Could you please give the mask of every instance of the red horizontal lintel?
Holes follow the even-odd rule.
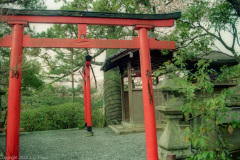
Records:
[[[30,38],[30,36],[29,35],[25,35],[23,39],[23,47],[30,48],[100,48],[121,49],[139,49],[140,47],[138,38],[134,38],[133,40],[117,40],[113,39],[109,40],[99,39],[70,39],[63,39],[43,38]],[[175,42],[173,41],[157,41],[153,38],[152,37],[149,41],[150,49],[175,49]],[[11,35],[10,37],[9,35],[4,38],[0,38],[0,47],[11,47]]]
[[[0,37],[0,47],[11,47],[11,43],[12,37],[9,35],[5,35],[5,37]]]
[[[142,28],[146,28],[149,32],[153,27],[152,25],[136,25],[134,29],[134,30],[138,30]]]
[[[81,24],[96,25],[100,25],[119,26],[126,26],[145,25],[151,25],[155,27],[170,27],[174,25],[174,19],[158,20],[151,20],[137,19],[133,19],[113,18],[109,18],[89,17],[76,17],[56,16],[24,16],[16,15],[12,16],[8,15],[10,16],[0,16],[0,21],[2,22],[6,22],[10,20],[13,21],[27,21],[30,23],[42,23],[61,24]]]
[[[20,20],[16,21],[9,20],[8,23],[8,25],[12,27],[14,25],[22,25],[24,27],[28,27],[28,22],[26,21],[18,21]]]

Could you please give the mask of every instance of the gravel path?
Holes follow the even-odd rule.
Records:
[[[136,133],[124,135],[116,135],[108,128],[93,128],[94,136],[90,137],[86,137],[86,130],[70,129],[64,130],[46,131],[27,133],[21,133],[20,138],[20,155],[21,160],[25,159],[38,160],[142,160],[146,159],[145,137],[145,133]],[[5,151],[5,135],[0,134],[0,148]],[[159,137],[161,133],[158,133],[158,139]]]

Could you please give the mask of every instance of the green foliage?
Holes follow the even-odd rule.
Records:
[[[71,95],[69,90],[65,87],[56,87],[49,85],[45,85],[42,90],[38,90],[34,91],[29,94],[25,93],[22,97],[21,110],[21,124],[23,128],[27,131],[33,131],[46,130],[59,129],[74,128],[78,127],[82,128],[84,125],[84,101],[81,96],[76,97],[75,103],[71,103]],[[102,110],[103,104],[103,99],[101,94],[96,93],[95,94],[93,90],[92,101],[92,127],[101,127],[105,126],[105,121]]]
[[[43,87],[44,82],[42,76],[41,78],[40,73],[41,67],[40,69],[40,64],[39,62],[34,60],[30,61],[28,61],[24,60],[22,70],[22,89],[23,93],[25,91],[31,92],[29,91],[33,89],[37,90]]]
[[[40,65],[38,61],[33,60],[31,61],[24,59],[22,65],[22,91],[29,91],[33,89],[40,89],[44,83],[43,80],[43,79],[40,75]],[[2,87],[4,89],[8,87],[9,66],[10,65],[9,60],[9,55],[2,55],[2,59],[0,61],[0,78],[1,82],[0,83],[0,87]],[[0,53],[5,53],[0,51]],[[8,54],[9,53],[8,51],[10,50],[7,50]]]
[[[104,117],[102,108],[93,108],[92,111],[92,126],[95,127],[105,127],[105,117]]]
[[[239,95],[235,93],[232,89],[225,89],[218,93],[214,93],[214,85],[218,80],[212,81],[209,76],[216,72],[212,69],[209,69],[210,62],[205,60],[201,60],[196,63],[197,71],[191,72],[185,68],[181,68],[178,66],[174,66],[174,64],[165,63],[165,66],[163,66],[154,74],[157,76],[163,74],[173,82],[168,84],[170,86],[164,86],[172,89],[172,90],[183,94],[185,104],[181,108],[181,109],[185,115],[191,114],[193,118],[193,121],[201,119],[201,123],[190,130],[188,130],[188,134],[186,138],[190,140],[197,153],[192,159],[200,160],[201,159],[230,159],[230,154],[228,149],[229,143],[221,137],[221,130],[224,129],[231,135],[235,128],[240,127],[240,122],[236,120],[239,115],[240,114],[226,115],[230,109],[227,107],[229,101]],[[222,127],[222,124],[226,123],[226,118],[229,118],[229,115],[231,120],[226,126]],[[211,133],[216,133],[216,141],[212,139]],[[236,66],[232,68],[228,67],[228,71],[224,72],[225,75],[229,70],[234,70]],[[185,64],[182,66],[187,66],[187,63],[181,62]],[[239,102],[239,96],[235,101]],[[237,74],[232,74],[235,76]],[[231,77],[231,74],[228,76]]]
[[[223,82],[232,81],[232,80],[237,78],[240,77],[240,65],[238,65],[231,67],[225,66],[221,67],[221,71],[220,69],[221,74],[217,77],[216,81],[219,82]]]
[[[57,48],[53,48],[51,49],[47,49],[45,53],[40,55],[40,57],[47,66],[47,71],[44,72],[46,76],[46,79],[50,79],[51,83],[58,82],[71,82],[72,84],[71,93],[72,91],[72,100],[74,103],[76,93],[75,86],[76,82],[80,82],[76,80],[76,73],[84,66],[85,62],[85,56],[89,54],[87,49],[71,48],[65,49]],[[63,25],[55,24],[45,32],[40,33],[35,36],[37,37],[58,38],[72,38],[76,39],[78,36],[78,26],[76,25],[68,25],[70,24]],[[66,9],[67,6],[64,6],[63,9]],[[72,8],[67,8],[70,9]],[[72,9],[73,10],[76,8]]]
[[[75,104],[70,103],[66,103],[64,104],[55,106],[51,106],[41,107],[33,109],[27,110],[21,112],[21,127],[22,127],[27,131],[38,131],[45,130],[62,129],[73,128],[77,127],[81,124],[83,124],[84,118],[84,114],[83,107],[78,103],[73,103]]]
[[[229,150],[229,142],[222,137],[222,130],[224,130],[230,134],[234,133],[234,129],[240,126],[237,120],[238,114],[234,115],[229,114],[229,107],[239,101],[239,88],[234,90],[230,88],[227,88],[220,91],[215,88],[215,84],[220,83],[232,82],[236,83],[235,79],[239,79],[239,65],[233,66],[235,67],[224,66],[219,69],[217,69],[211,66],[215,59],[208,60],[201,57],[208,55],[215,49],[219,50],[215,43],[216,40],[227,50],[221,50],[218,52],[224,52],[228,54],[232,54],[237,62],[239,62],[239,58],[237,54],[239,45],[237,42],[239,38],[239,32],[235,29],[239,26],[239,21],[232,6],[226,1],[222,0],[215,3],[208,1],[201,0],[199,1],[194,1],[184,13],[181,18],[177,21],[175,31],[171,34],[166,36],[164,39],[168,40],[172,40],[176,42],[176,50],[174,58],[171,64],[168,61],[155,72],[155,76],[165,75],[168,81],[170,78],[172,82],[169,87],[173,90],[183,94],[184,102],[185,102],[181,109],[185,115],[192,115],[192,121],[199,121],[198,125],[188,130],[187,135],[185,140],[190,140],[195,150],[196,155],[190,158],[195,160],[206,159],[230,159],[231,157]],[[224,32],[231,36],[232,41],[227,40],[222,34]],[[226,122],[226,118],[232,119],[227,125],[223,126]],[[212,137],[214,132],[216,136]],[[211,77],[216,77],[215,79]]]
[[[237,42],[239,38],[239,33],[236,27],[239,21],[232,6],[225,0],[218,1],[217,3],[213,3],[209,1],[199,0],[201,1],[196,1],[191,5],[189,7],[186,12],[183,13],[181,19],[177,21],[177,26],[175,31],[168,37],[172,40],[176,41],[179,53],[184,54],[188,58],[193,58],[201,53],[202,54],[207,54],[213,49],[219,49],[215,42],[219,43],[226,49],[228,53],[232,53],[238,62],[239,60],[237,53],[237,48],[240,44]],[[227,40],[223,34],[223,33],[228,34],[228,36],[232,38],[232,41]]]
[[[64,104],[53,106],[40,107],[32,109],[25,110],[21,112],[21,127],[26,131],[30,131],[28,132],[35,131],[52,130],[61,129],[74,128],[78,127],[80,128],[84,127],[85,122],[84,117],[84,110],[83,103],[64,103]],[[92,126],[95,127],[102,127],[104,126],[104,122],[103,115],[100,109],[98,108],[94,108],[93,106],[92,113]]]
[[[46,9],[45,3],[44,0],[15,0],[11,1],[7,0],[1,0],[0,3],[0,7],[6,8],[13,7],[29,9]]]
[[[33,91],[29,92],[29,91],[23,93],[21,100],[21,105],[22,103],[21,109],[24,110],[31,108],[35,108],[49,106],[58,105],[71,102],[71,95],[67,88],[63,86],[59,87],[55,87],[50,85],[44,85],[42,89],[40,90]],[[77,97],[75,101],[75,102],[82,103],[83,103],[83,98],[81,97]]]
[[[39,89],[43,86],[43,81],[40,75],[40,65],[37,61],[33,60],[29,60],[29,57],[33,57],[29,53],[27,57],[26,55],[30,49],[24,49],[23,53],[23,57],[22,70],[22,89],[23,91]],[[8,84],[9,71],[10,59],[10,48],[0,48],[0,89],[7,90]],[[44,9],[46,8],[45,4],[43,0],[18,0],[14,1],[2,0],[0,2],[0,8],[12,8],[33,9]],[[0,22],[0,37],[4,37],[5,35],[6,34],[11,35],[12,29],[13,28],[9,27],[6,23],[1,23],[1,20]],[[28,28],[25,29],[25,34],[34,33],[34,31]]]

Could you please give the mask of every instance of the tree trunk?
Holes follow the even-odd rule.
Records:
[[[114,124],[120,124],[122,120],[122,116],[121,97],[121,80],[119,68],[114,68],[104,73],[104,98],[105,116],[107,125]],[[116,53],[116,50],[109,50],[108,48],[107,53],[107,57],[108,57],[113,54]]]
[[[72,78],[72,102],[73,104],[75,99],[74,86],[74,73],[71,74]]]
[[[72,89],[72,103],[74,103],[75,96],[74,89],[74,59],[73,55],[74,53],[72,49],[71,52],[71,75]]]

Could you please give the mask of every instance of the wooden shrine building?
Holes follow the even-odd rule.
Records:
[[[144,125],[144,114],[142,97],[141,76],[140,63],[139,50],[124,49],[126,50],[120,50],[119,52],[105,60],[104,64],[103,64],[101,69],[105,72],[112,69],[112,68],[119,67],[121,76],[121,88],[122,110],[122,125],[127,128],[136,127],[140,127]],[[171,51],[168,55],[163,55],[160,50],[150,50],[151,62],[151,67],[153,72],[161,66],[164,62],[171,61],[173,54]],[[161,91],[154,88],[154,101],[155,107],[161,104]],[[157,124],[161,124],[164,120],[163,115],[159,112],[155,110],[156,122]],[[153,86],[157,85],[159,81],[159,77],[153,77]]]

